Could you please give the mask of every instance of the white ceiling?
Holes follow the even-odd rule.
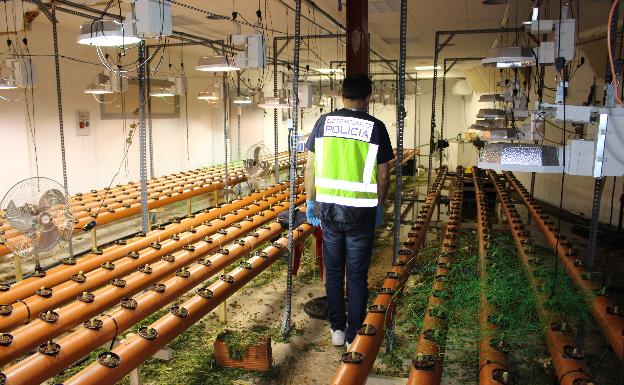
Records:
[[[407,49],[408,71],[413,72],[416,65],[433,65],[435,32],[441,30],[495,28],[505,25],[512,27],[529,18],[533,0],[510,0],[509,4],[495,5],[485,5],[482,0],[408,0]],[[216,20],[207,18],[211,14],[223,15],[229,18],[234,10],[239,13],[238,19],[253,23],[257,21],[256,12],[259,3],[263,14],[263,24],[270,29],[267,33],[270,46],[274,36],[292,35],[294,31],[294,12],[286,6],[295,7],[295,0],[178,0],[190,8],[173,5],[174,29],[212,39],[223,39],[241,28],[243,33],[251,31],[250,27],[234,23],[230,20]],[[369,0],[369,31],[371,35],[371,48],[385,59],[396,60],[399,55],[399,12],[400,0]],[[478,35],[457,35],[442,52],[441,57],[482,57],[498,38],[507,45],[514,42],[514,34],[499,36],[492,34]],[[344,60],[344,42],[337,39],[316,39],[304,41],[301,53],[302,65],[309,64],[311,68],[328,67],[331,60]],[[579,1],[581,31],[600,28],[605,25],[610,0],[576,0],[571,3],[576,17],[576,8]],[[339,28],[309,5],[309,1],[303,1],[301,34],[315,34],[342,33]],[[336,0],[314,0],[317,5],[345,26],[345,8],[340,13]],[[542,0],[551,7],[551,17],[556,18],[559,1]],[[61,23],[79,24],[82,19],[74,16],[64,16]],[[280,58],[285,60],[292,59],[292,47],[283,51]],[[472,66],[476,63],[465,63],[456,67],[457,73],[461,74],[461,69]],[[372,64],[372,72],[383,71],[382,64]],[[206,48],[198,47],[196,52],[205,52]],[[103,8],[101,4],[95,3],[94,7]],[[425,77],[431,73],[424,72]]]

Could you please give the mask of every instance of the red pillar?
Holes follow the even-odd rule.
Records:
[[[368,74],[368,41],[369,37],[368,30],[368,0],[347,0],[346,5],[347,52],[346,55],[346,75],[359,74]]]

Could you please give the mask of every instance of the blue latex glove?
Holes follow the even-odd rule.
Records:
[[[375,228],[376,228],[380,227],[383,221],[383,205],[377,205],[376,212],[375,224]]]
[[[320,225],[320,221],[315,212],[315,201],[311,200],[306,200],[306,216],[309,223],[313,226],[317,227]]]

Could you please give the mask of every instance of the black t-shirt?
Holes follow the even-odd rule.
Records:
[[[371,121],[374,123],[370,141],[369,143],[378,145],[377,164],[383,164],[395,158],[388,132],[384,123],[365,112],[346,109],[341,109],[330,113],[323,115],[318,119],[306,144],[306,149],[315,153],[315,138],[323,137],[326,116],[334,116],[351,117]],[[376,211],[375,207],[356,207],[344,206],[333,203],[317,202],[317,211],[318,217],[322,220],[326,220],[347,223],[359,223],[374,222]]]

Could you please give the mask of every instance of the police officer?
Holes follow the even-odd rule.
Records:
[[[343,109],[321,116],[316,123],[306,145],[308,153],[305,177],[307,204],[306,212],[309,223],[323,228],[323,255],[325,267],[325,282],[332,341],[335,346],[350,345],[365,317],[368,294],[368,270],[371,259],[375,230],[381,223],[384,203],[389,187],[390,167],[388,163],[394,156],[388,133],[384,123],[365,112],[372,92],[372,83],[366,75],[353,75],[345,78],[342,85]],[[348,309],[345,317],[344,287],[345,266],[346,271],[348,294]]]

